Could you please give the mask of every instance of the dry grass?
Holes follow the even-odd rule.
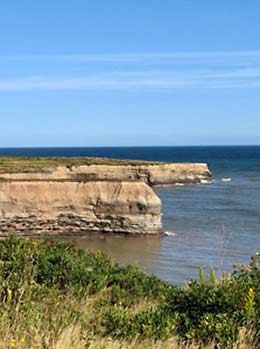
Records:
[[[14,341],[11,339],[0,342],[0,348],[7,349],[15,348],[20,349],[41,349],[45,348],[52,349],[129,349],[212,349],[216,348],[213,343],[203,347],[195,344],[185,344],[179,343],[176,337],[166,341],[158,341],[146,340],[142,341],[138,340],[129,341],[121,340],[117,340],[110,337],[106,338],[91,337],[82,339],[79,325],[73,325],[66,328],[54,342],[49,342],[48,346],[43,346],[42,343],[46,341],[46,333],[40,333],[36,334],[33,342],[29,343],[21,341],[22,339]],[[246,340],[245,330],[241,334],[239,342],[234,347],[234,349],[249,349],[254,347],[250,342]]]
[[[63,331],[60,336],[57,340],[52,349],[84,349],[86,348],[84,339],[82,341],[81,335],[81,331],[80,326],[76,325],[72,326],[70,326]]]
[[[156,162],[151,162],[140,160],[130,160],[110,159],[106,158],[84,157],[41,157],[11,157],[8,156],[4,157],[0,157],[0,173],[15,173],[20,172],[27,173],[44,172],[48,172],[60,166],[73,167],[71,166],[94,165],[110,165],[114,166],[121,165],[130,165],[134,166],[152,164],[156,164]]]
[[[116,349],[200,349],[196,344],[188,345],[180,344],[175,337],[165,341],[143,340],[138,339],[130,341],[113,339],[112,337],[102,337],[92,334],[92,331],[82,331],[81,323],[77,319],[68,324],[67,313],[67,307],[77,307],[82,314],[89,314],[89,317],[94,316],[96,306],[102,297],[110,289],[105,289],[96,295],[87,297],[84,302],[78,301],[78,303],[68,297],[65,301],[64,306],[56,301],[56,305],[52,301],[48,304],[45,304],[41,309],[41,313],[36,317],[33,311],[31,326],[25,325],[26,321],[18,306],[13,311],[15,316],[9,316],[12,309],[7,306],[5,311],[0,319],[0,349],[9,349],[13,348],[20,349]],[[143,310],[152,305],[151,301],[145,300],[130,308],[129,311],[133,313]],[[204,348],[213,349],[213,344]],[[240,349],[249,348],[241,346]],[[99,321],[102,319],[95,319]]]
[[[92,349],[203,349],[212,349],[216,348],[215,344],[213,343],[203,347],[195,344],[185,344],[179,343],[176,337],[166,341],[156,341],[146,340],[142,341],[138,340],[129,341],[119,340],[115,340],[110,337],[107,338],[89,338],[87,345],[87,348]],[[51,349],[86,349],[86,341],[80,340],[80,332],[78,327],[70,327],[64,331],[61,336],[55,344]],[[234,347],[234,349],[247,349],[254,348],[249,339],[247,340],[248,335],[245,330],[242,330],[240,336],[238,343]]]

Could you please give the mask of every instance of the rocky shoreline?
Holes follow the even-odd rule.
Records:
[[[201,183],[209,180],[212,175],[206,164],[176,164],[141,162],[101,159],[63,158],[59,159],[29,158],[0,158],[0,236],[6,236],[10,230],[14,229],[20,235],[40,236],[51,235],[86,235],[92,233],[110,233],[154,236],[163,234],[161,215],[161,201],[152,189],[153,186],[164,185],[181,185]],[[88,159],[90,163],[86,165]]]

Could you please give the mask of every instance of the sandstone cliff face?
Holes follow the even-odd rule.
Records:
[[[156,164],[140,165],[105,165],[73,166],[72,167],[60,166],[56,168],[40,172],[1,173],[0,177],[5,179],[20,180],[32,179],[37,180],[62,180],[91,181],[98,181],[102,180],[107,181],[142,181],[152,186],[155,185],[173,185],[177,183],[189,184],[198,183],[211,177],[211,173],[206,164],[166,164],[154,163]]]
[[[161,204],[160,200],[149,186],[141,182],[70,182],[35,182],[18,181],[12,182],[0,183],[0,231],[3,236],[12,228],[22,235],[51,235],[77,233],[84,234],[92,232],[142,234],[162,234],[161,215]]]
[[[157,185],[170,185],[200,183],[209,179],[211,175],[206,164],[198,164],[128,163],[110,164],[108,160],[103,164],[101,159],[96,163],[76,165],[66,165],[66,160],[62,159],[62,166],[48,166],[48,161],[44,162],[46,167],[42,167],[43,159],[25,160],[21,167],[20,160],[12,159],[6,160],[2,158],[0,164],[0,235],[6,235],[10,228],[23,235],[87,234],[91,232],[139,234],[162,234],[161,211],[161,202],[151,187]]]

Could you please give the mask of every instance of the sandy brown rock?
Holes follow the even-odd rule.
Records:
[[[85,234],[90,232],[142,234],[158,234],[162,232],[161,217],[161,204],[160,200],[149,186],[142,182],[80,182],[67,182],[15,181],[0,183],[0,234],[5,235],[10,227],[14,228],[18,233],[25,235],[48,235],[78,233]]]
[[[120,165],[116,166],[112,165],[102,165],[76,166],[70,167],[60,166],[47,172],[1,173],[1,178],[13,180],[57,180],[64,181],[68,180],[81,181],[98,181],[102,180],[107,181],[142,181],[147,183],[152,186],[155,185],[173,185],[177,183],[181,183],[185,184],[192,183],[199,183],[204,180],[207,180],[212,176],[206,164],[186,164],[184,163],[174,164],[154,163],[156,164],[138,165]]]
[[[206,164],[200,164],[182,163],[178,164],[156,163],[136,161],[81,158],[2,158],[0,160],[0,235],[6,235],[10,227],[14,228],[19,234],[30,235],[86,234],[92,232],[140,234],[162,234],[161,211],[161,201],[150,187],[158,185],[180,185],[196,183],[202,183],[210,179],[211,174]]]

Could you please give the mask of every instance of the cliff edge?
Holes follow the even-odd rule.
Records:
[[[162,235],[161,208],[161,202],[151,187],[157,185],[173,185],[197,183],[202,183],[210,178],[211,174],[206,164],[174,164],[87,158],[17,158],[8,157],[0,159],[0,235],[5,236],[11,228],[22,235],[47,235],[88,234],[92,232]]]

